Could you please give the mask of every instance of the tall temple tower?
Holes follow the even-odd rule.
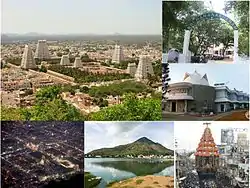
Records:
[[[80,57],[75,57],[74,66],[76,68],[82,67],[81,66],[81,61]]]
[[[133,78],[135,76],[136,70],[136,64],[134,63],[129,63],[127,69],[127,73],[130,74]]]
[[[67,55],[62,55],[60,63],[60,65],[65,66],[72,65],[70,63],[69,56]]]
[[[124,61],[124,56],[122,46],[118,45],[115,45],[115,47],[112,58],[112,63],[120,63],[123,59]]]
[[[199,177],[214,176],[219,166],[219,152],[217,147],[215,143],[212,135],[211,130],[208,126],[208,123],[203,123],[207,126],[206,127],[198,145],[198,148],[196,149],[195,158],[196,165],[196,169],[199,175]]]
[[[145,55],[141,55],[140,57],[138,66],[135,74],[135,78],[139,80],[147,79],[148,74],[154,75],[154,73],[151,61],[149,57],[150,56]]]
[[[21,62],[21,68],[26,69],[33,69],[37,67],[35,61],[34,57],[33,56],[33,52],[29,45],[25,45],[25,46]]]
[[[45,40],[38,40],[37,47],[35,53],[35,58],[42,60],[46,60],[50,59],[50,56],[48,48],[47,41]]]

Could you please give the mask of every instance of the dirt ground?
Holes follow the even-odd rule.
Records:
[[[114,183],[107,187],[114,188],[174,188],[174,177],[166,176],[160,176],[149,175],[145,176],[140,176],[125,180]]]

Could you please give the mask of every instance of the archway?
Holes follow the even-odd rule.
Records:
[[[234,63],[237,61],[238,57],[238,39],[239,35],[238,32],[238,28],[234,22],[229,18],[219,13],[213,12],[208,12],[199,16],[194,19],[194,22],[196,22],[202,19],[222,19],[226,21],[232,27],[234,31],[234,55],[233,57]],[[179,58],[179,62],[190,63],[191,59],[191,55],[188,50],[189,46],[191,30],[191,27],[190,27],[186,30],[185,31],[183,47],[183,53]]]

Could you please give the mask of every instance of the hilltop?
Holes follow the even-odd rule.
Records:
[[[125,145],[121,145],[111,148],[105,148],[94,150],[88,153],[87,152],[87,156],[92,156],[111,157],[125,157],[129,155],[130,156],[136,157],[140,155],[164,155],[162,156],[169,155],[174,155],[174,151],[167,148],[158,143],[156,143],[145,137],[142,137],[134,142]]]

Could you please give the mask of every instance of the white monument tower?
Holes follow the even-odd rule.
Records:
[[[44,60],[50,59],[50,56],[48,48],[47,41],[45,40],[38,40],[37,46],[35,54],[35,58],[39,59]]]
[[[129,63],[127,69],[127,73],[130,74],[133,78],[135,76],[136,70],[136,64],[134,63]]]
[[[72,65],[70,63],[69,56],[67,55],[62,55],[60,63],[60,65],[65,66]]]
[[[154,75],[152,64],[150,59],[149,56],[145,55],[141,55],[140,57],[138,66],[135,74],[135,78],[139,80],[146,79],[147,79],[148,74]]]
[[[80,57],[76,57],[74,63],[74,67],[77,68],[81,67],[81,61]]]
[[[33,52],[29,45],[25,45],[25,46],[22,59],[21,62],[21,68],[26,69],[33,69],[37,67],[35,63],[34,57],[33,56]]]
[[[120,63],[123,59],[124,61],[124,56],[122,47],[119,45],[115,45],[114,53],[113,54],[112,59],[112,63]]]

